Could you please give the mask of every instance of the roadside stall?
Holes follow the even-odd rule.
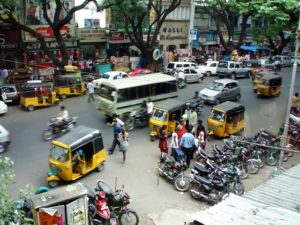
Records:
[[[39,225],[54,225],[52,224],[63,225],[67,224],[70,225],[84,225],[88,224],[88,203],[87,190],[83,183],[77,183],[70,185],[36,195],[30,196],[31,208],[33,216],[34,224]]]

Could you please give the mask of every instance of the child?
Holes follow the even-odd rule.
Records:
[[[122,127],[121,132],[119,134],[120,150],[123,154],[123,166],[125,163],[126,157],[126,153],[128,150],[128,144],[129,146],[128,140],[128,136],[129,136],[125,129],[125,127]]]

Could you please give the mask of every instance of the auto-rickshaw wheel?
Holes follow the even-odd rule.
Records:
[[[27,107],[27,110],[30,112],[34,111],[34,106],[31,105]]]
[[[0,154],[5,152],[7,147],[7,145],[5,144],[0,144]]]
[[[59,182],[58,180],[50,180],[52,181],[48,181],[48,185],[50,188],[54,188],[54,187],[58,186]]]
[[[67,96],[64,94],[62,95],[61,96],[62,99],[66,99]]]
[[[154,136],[150,136],[150,140],[151,142],[155,141],[155,137]]]
[[[97,167],[97,171],[100,172],[104,170],[105,164],[104,163],[100,163]]]

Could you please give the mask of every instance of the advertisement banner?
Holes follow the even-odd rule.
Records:
[[[48,24],[43,15],[42,4],[43,1],[37,0],[26,0],[25,5],[26,3],[26,25],[48,25]],[[60,12],[59,17],[61,20],[66,17],[67,13],[74,5],[74,1],[72,0],[62,0],[60,1],[64,4]],[[56,5],[55,0],[48,0],[46,4],[47,11],[46,9],[47,14],[51,21],[53,21],[53,20],[57,6]]]
[[[5,50],[16,50],[20,48],[20,39],[21,41],[20,35],[20,31],[16,30],[0,30],[0,49]]]
[[[100,20],[98,19],[84,19],[84,27],[99,27],[100,25]]]
[[[46,26],[38,25],[36,26],[31,26],[32,30],[33,29],[43,36],[44,38],[49,39],[55,39],[55,36],[53,31],[51,27],[50,26]],[[65,25],[61,28],[60,33],[62,34],[63,38],[70,38],[75,37],[75,31],[73,25]],[[27,32],[25,32],[25,41],[36,41],[36,38],[29,33]]]
[[[78,28],[78,33],[80,40],[80,42],[106,42],[107,40],[107,36],[104,32],[104,30],[88,28],[80,28],[79,30]]]
[[[115,33],[110,33],[109,35],[110,41],[124,41],[125,39],[125,34],[123,32],[117,33],[117,32]]]
[[[197,40],[197,29],[190,29],[189,36],[189,40]]]

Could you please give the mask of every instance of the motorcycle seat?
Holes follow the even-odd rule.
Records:
[[[205,166],[199,163],[196,163],[194,167],[195,170],[197,171],[201,174],[202,173],[206,173],[207,174],[212,172],[212,171],[206,168],[205,167]]]
[[[211,153],[207,151],[203,150],[200,151],[201,155],[203,155],[203,157],[213,160],[215,159],[215,156]]]
[[[204,185],[211,185],[212,183],[212,181],[207,179],[204,177],[197,175],[194,176],[195,180],[196,180],[200,183]]]

